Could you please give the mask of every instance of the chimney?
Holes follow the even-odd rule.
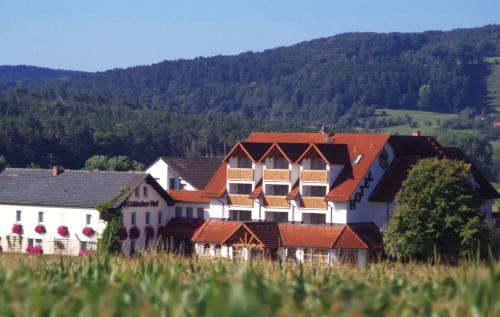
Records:
[[[63,167],[55,165],[53,165],[51,169],[52,171],[52,176],[55,177],[59,175],[64,171]]]
[[[417,130],[415,130],[412,132],[412,136],[421,136],[421,131]]]

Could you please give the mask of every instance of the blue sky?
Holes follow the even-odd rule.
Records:
[[[162,1],[94,0],[77,1],[65,0],[0,0],[0,64],[24,64],[58,68],[93,71],[155,63],[167,59],[189,58],[222,54],[234,54],[245,51],[257,51],[350,31],[370,31],[374,32],[440,30],[500,23],[500,0],[484,0],[467,1],[457,0],[422,0],[416,1],[398,0],[328,0],[309,1],[255,0],[249,1],[203,0]]]

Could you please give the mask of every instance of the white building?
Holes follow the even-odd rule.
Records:
[[[2,216],[0,223],[0,246],[4,252],[42,252],[46,254],[63,254],[76,255],[95,250],[98,237],[106,225],[101,219],[100,213],[95,209],[100,203],[110,202],[122,212],[122,232],[127,232],[126,237],[122,242],[122,251],[126,254],[133,254],[138,250],[145,248],[147,244],[156,239],[159,227],[165,225],[171,218],[171,207],[174,202],[170,197],[149,174],[140,172],[120,172],[65,170],[55,167],[51,169],[29,169],[7,168],[0,174],[0,212]],[[146,232],[153,233],[152,239],[146,237]],[[138,238],[133,234],[139,229]]]
[[[195,233],[192,238],[197,254],[221,254],[229,257],[235,254],[231,247],[240,232],[244,232],[255,237],[249,244],[250,249],[258,245],[264,250],[270,249],[259,238],[260,227],[251,227],[250,222],[280,223],[273,229],[266,228],[266,235],[272,235],[271,231],[280,236],[280,253],[300,261],[311,259],[317,253],[329,262],[341,259],[362,264],[374,253],[382,248],[380,230],[384,229],[395,208],[395,197],[410,168],[421,158],[442,157],[463,160],[471,164],[471,175],[476,189],[484,201],[483,210],[491,220],[491,201],[500,195],[458,148],[442,147],[434,138],[417,134],[413,136],[392,136],[385,134],[269,133],[253,133],[243,142],[236,144],[226,157],[205,188],[195,195],[211,199],[205,218],[211,219],[208,234]],[[316,237],[309,241],[293,240],[290,236],[302,236]],[[231,225],[235,232],[226,232]],[[236,222],[234,226],[223,221]],[[322,237],[330,237],[321,243]],[[218,232],[228,233],[221,237]],[[197,229],[206,230],[203,226]]]

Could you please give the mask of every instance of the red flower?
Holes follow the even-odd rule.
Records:
[[[32,254],[43,254],[43,251],[41,247],[29,246],[26,248],[26,252]]]
[[[96,251],[94,250],[80,250],[79,252],[79,256],[86,256],[95,255],[96,253]]]
[[[39,234],[44,234],[46,233],[46,229],[45,226],[41,225],[37,225],[35,228],[35,232]]]
[[[129,233],[130,239],[134,240],[139,238],[140,234],[140,232],[139,228],[135,227],[131,227],[133,228],[130,228]]]
[[[94,229],[90,227],[84,227],[82,231],[82,234],[88,237],[90,237],[94,235],[95,233]]]
[[[23,226],[20,224],[14,224],[12,228],[12,232],[19,235],[23,233]]]
[[[63,237],[67,237],[69,235],[69,231],[67,227],[65,226],[59,226],[57,230],[58,234]]]
[[[155,234],[155,231],[153,227],[152,226],[148,226],[145,228],[145,232],[146,240],[150,240],[154,238]]]
[[[119,239],[122,241],[126,240],[128,236],[126,228],[123,228],[123,227],[119,229],[118,234]]]

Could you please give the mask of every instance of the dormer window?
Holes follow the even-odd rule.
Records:
[[[326,164],[324,160],[318,157],[314,158],[311,158],[310,165],[310,169],[313,170],[326,170]]]
[[[353,163],[355,165],[359,164],[363,157],[363,155],[362,154],[358,154],[354,160]]]
[[[289,168],[289,164],[287,160],[285,158],[281,157],[275,157],[273,160],[272,168],[275,169],[287,169]]]
[[[237,161],[237,168],[252,168],[252,163],[248,157],[246,157],[242,156],[244,157],[239,157]]]

